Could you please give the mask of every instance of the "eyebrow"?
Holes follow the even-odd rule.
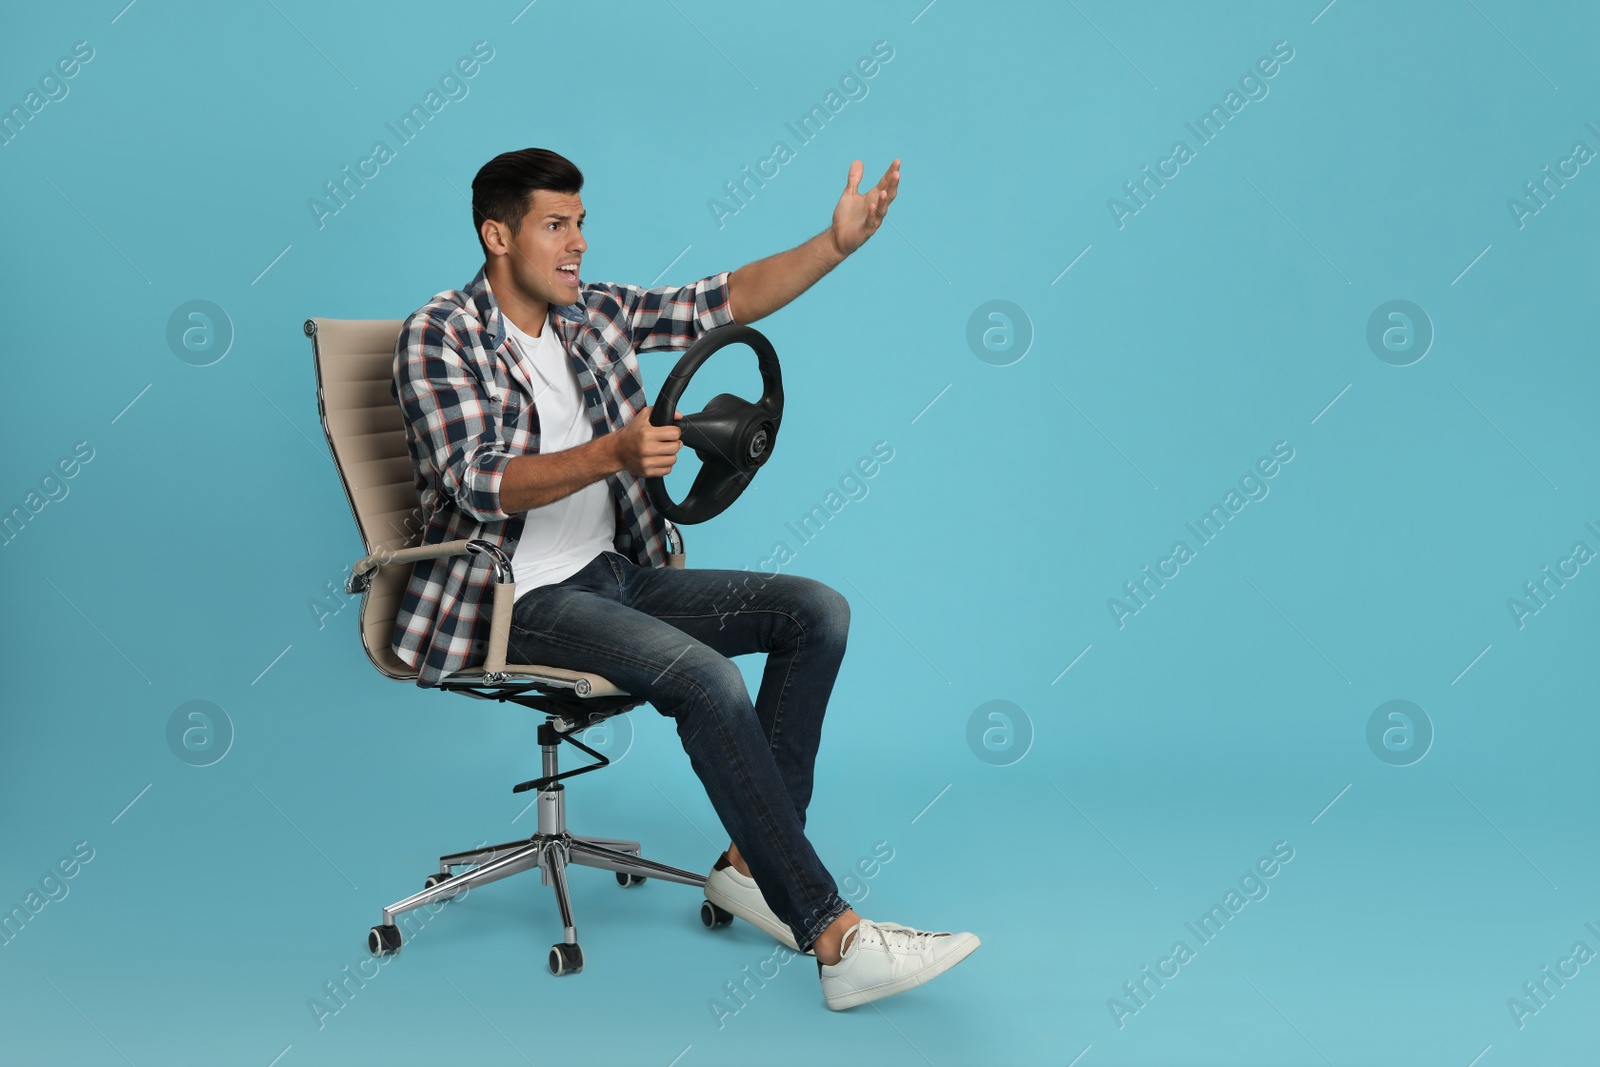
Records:
[[[565,221],[572,216],[558,213],[550,213],[543,217],[547,220],[552,219],[560,221]],[[587,213],[586,210],[579,215],[580,220],[586,218]]]

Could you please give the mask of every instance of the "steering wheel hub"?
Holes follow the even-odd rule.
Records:
[[[771,430],[770,423],[762,423],[749,437],[748,454],[752,463],[758,465],[764,463],[769,454],[768,447]]]

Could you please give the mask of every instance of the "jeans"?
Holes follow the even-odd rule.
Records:
[[[640,567],[615,551],[602,552],[566,581],[529,590],[514,605],[507,660],[596,672],[675,721],[681,743],[715,810],[773,913],[788,925],[802,951],[848,907],[804,833],[823,716],[845,651],[850,612],[846,598],[818,581],[806,577],[733,570]],[[757,652],[768,654],[757,698],[753,705],[739,668],[727,657]]]

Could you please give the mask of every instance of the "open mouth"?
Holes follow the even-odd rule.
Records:
[[[578,264],[568,264],[558,267],[557,273],[566,284],[576,287],[579,285]]]

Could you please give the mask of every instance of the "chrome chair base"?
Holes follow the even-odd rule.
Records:
[[[402,942],[397,919],[408,912],[465,895],[474,888],[538,867],[543,885],[553,887],[563,927],[563,940],[551,947],[549,966],[554,975],[573,973],[582,969],[582,954],[578,944],[566,872],[568,865],[575,864],[614,871],[621,886],[635,886],[650,878],[703,887],[707,876],[643,858],[637,841],[571,834],[565,825],[565,786],[553,779],[560,775],[557,765],[557,742],[548,723],[540,732],[545,777],[537,781],[538,831],[528,838],[440,856],[438,873],[428,876],[423,890],[383,908],[381,923],[370,930],[367,945],[375,956],[399,951]],[[459,867],[471,868],[458,874],[453,869]]]

